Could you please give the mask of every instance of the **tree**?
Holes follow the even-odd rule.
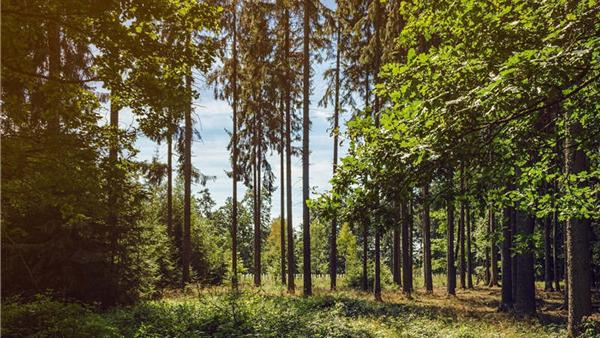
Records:
[[[591,312],[590,275],[590,266],[589,262],[590,254],[590,224],[588,220],[575,216],[570,216],[566,221],[565,228],[567,255],[566,261],[567,269],[568,311],[568,330],[571,335],[575,335],[580,330],[579,326],[583,317]],[[575,176],[580,175],[587,170],[587,160],[585,152],[577,145],[575,140],[582,132],[582,127],[580,121],[573,119],[571,113],[566,113],[566,120],[568,124],[565,140],[565,166],[566,174]]]
[[[310,0],[304,0],[303,8],[304,12],[303,17],[303,139],[302,156],[303,190],[303,238],[304,284],[304,295],[308,296],[312,295],[312,284],[310,263],[311,259],[310,240],[310,217],[307,202],[309,198],[309,130],[310,126],[309,107],[310,77],[310,66],[309,62],[310,54],[310,10],[313,5]]]
[[[432,273],[431,240],[431,233],[430,208],[429,183],[425,183],[422,188],[423,208],[422,215],[423,237],[423,266],[424,282],[425,288],[428,293],[433,293]]]

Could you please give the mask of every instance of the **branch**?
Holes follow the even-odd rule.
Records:
[[[45,79],[51,81],[57,82],[65,84],[80,84],[90,82],[100,81],[98,77],[90,78],[91,79],[73,80],[65,79],[46,75],[33,72],[29,72],[21,70],[3,63],[2,66],[16,73],[27,76],[32,77]]]

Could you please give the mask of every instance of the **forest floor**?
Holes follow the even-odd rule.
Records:
[[[440,275],[436,277],[437,285],[432,295],[423,292],[420,281],[415,281],[415,292],[410,296],[406,296],[396,287],[385,288],[382,293],[383,302],[375,302],[371,293],[358,291],[342,286],[336,292],[329,291],[329,279],[325,276],[313,278],[313,298],[302,297],[302,280],[297,280],[296,295],[289,295],[284,287],[272,280],[263,281],[263,288],[253,288],[249,277],[242,284],[242,292],[257,297],[285,303],[291,302],[293,307],[303,308],[298,315],[328,317],[332,325],[348,328],[347,336],[402,337],[560,337],[566,335],[566,311],[562,308],[563,294],[559,292],[544,292],[539,283],[536,295],[537,315],[526,318],[510,313],[498,312],[501,287],[490,288],[480,285],[472,289],[457,288],[456,297],[448,297]],[[198,289],[184,296],[178,292],[165,297],[174,301],[197,297],[201,300],[219,298],[228,293],[227,289],[217,288]],[[600,315],[596,314],[592,317],[596,325],[600,322]],[[326,332],[325,335],[336,335],[334,327],[332,332]]]
[[[303,297],[301,280],[297,279],[296,295],[289,295],[284,286],[267,277],[261,288],[250,287],[250,278],[243,278],[239,292],[235,293],[227,286],[203,288],[197,285],[190,285],[184,290],[165,291],[161,297],[155,300],[141,302],[135,305],[104,310],[73,304],[60,303],[41,298],[36,302],[3,305],[2,322],[2,336],[24,336],[109,337],[202,337],[208,336],[227,337],[237,336],[298,337],[565,337],[566,310],[561,309],[563,294],[556,292],[544,292],[538,288],[537,297],[537,315],[525,319],[510,313],[499,312],[500,287],[477,286],[473,289],[457,289],[456,297],[447,297],[441,276],[435,278],[436,287],[433,294],[425,294],[416,280],[414,294],[408,297],[395,287],[383,288],[383,302],[375,302],[371,293],[357,291],[343,286],[334,292],[329,291],[329,279],[323,276],[313,278],[313,297]],[[586,337],[597,337],[600,332],[600,315],[596,312],[588,322]],[[339,285],[344,285],[342,277]]]

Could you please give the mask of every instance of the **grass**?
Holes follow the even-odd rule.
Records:
[[[471,290],[458,289],[456,297],[447,297],[441,276],[436,276],[437,286],[432,294],[423,293],[417,281],[416,291],[411,297],[405,296],[393,286],[383,287],[383,302],[375,302],[371,294],[344,287],[343,275],[339,283],[340,289],[333,292],[329,292],[329,279],[325,276],[314,276],[314,297],[302,297],[302,279],[297,279],[296,295],[287,294],[285,287],[276,282],[276,278],[266,276],[260,288],[251,287],[252,278],[241,278],[240,292],[234,294],[228,286],[203,288],[197,285],[190,285],[186,289],[166,291],[161,299],[142,302],[133,306],[102,311],[77,304],[63,304],[44,297],[25,303],[16,300],[3,304],[2,319],[2,337],[31,336],[102,337],[202,337],[206,336],[227,337],[234,336],[291,337],[565,337],[565,311],[560,309],[562,294],[538,292],[538,314],[531,318],[521,318],[497,311],[500,289],[479,286]],[[600,331],[590,331],[589,337]]]

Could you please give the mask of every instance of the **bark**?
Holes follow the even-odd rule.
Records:
[[[368,223],[365,221],[363,228],[363,244],[362,267],[362,287],[363,291],[367,291],[368,289],[368,272],[367,268],[368,254]]]
[[[513,301],[512,294],[512,261],[511,257],[512,237],[512,210],[508,207],[503,208],[502,235],[503,236],[501,258],[502,262],[502,279],[501,300],[501,304],[500,306],[501,310],[506,311],[512,308]]]
[[[471,289],[473,288],[473,278],[472,280],[473,272],[473,268],[472,253],[471,246],[472,242],[471,221],[471,214],[468,202],[466,205],[466,247],[467,253],[466,251],[467,259],[467,287]]]
[[[173,225],[173,214],[172,191],[172,135],[169,130],[167,137],[167,227],[169,235],[173,236],[174,232]]]
[[[409,200],[409,228],[409,259],[407,263],[410,267],[408,269],[410,273],[408,282],[411,292],[414,290],[413,279],[413,254],[414,250],[413,245],[413,232],[414,226],[413,209],[412,200]]]
[[[485,254],[485,258],[484,256],[485,261],[484,263],[485,267],[484,276],[484,284],[488,286],[490,285],[491,276],[490,265],[490,250],[486,250],[488,249],[486,247]]]
[[[576,216],[570,216],[565,223],[567,280],[566,281],[568,293],[568,331],[569,335],[574,336],[579,333],[582,318],[591,313],[591,263],[590,240],[591,234],[590,221]],[[569,175],[577,174],[588,170],[588,162],[584,151],[580,149],[576,143],[575,138],[580,135],[582,131],[582,127],[579,121],[570,121],[567,116],[567,122],[569,123],[567,135],[565,141],[565,172]]]
[[[460,202],[460,207],[459,230],[459,255],[460,271],[459,269],[460,277],[460,285],[461,289],[466,289],[466,268],[465,245],[465,208],[464,195]],[[465,194],[465,189],[464,164],[461,164],[461,194]]]
[[[184,218],[183,241],[183,257],[182,261],[183,265],[183,284],[190,282],[191,239],[191,160],[192,128],[191,113],[192,107],[191,96],[190,96],[189,106],[186,107],[184,119],[184,163],[183,167],[184,175]],[[191,95],[192,87],[191,68],[186,76],[186,88],[188,92]]]
[[[262,248],[262,231],[261,227],[262,219],[262,162],[263,158],[262,149],[262,112],[260,108],[258,112],[259,112],[257,124],[258,141],[257,146],[256,182],[256,194],[257,198],[256,209],[255,238],[255,278],[254,282],[257,287],[261,285],[262,271],[262,262],[261,258]]]
[[[554,291],[553,285],[552,284],[553,280],[552,271],[552,249],[551,244],[552,240],[551,236],[552,228],[552,216],[547,216],[544,220],[544,280],[545,284],[544,288],[545,292]]]
[[[393,280],[396,285],[401,285],[401,265],[400,261],[401,257],[400,256],[401,249],[400,248],[400,230],[398,229],[398,225],[396,225],[393,230],[393,267],[392,271],[393,275]]]
[[[431,242],[431,224],[430,220],[429,189],[429,183],[426,183],[423,187],[423,213],[422,217],[423,231],[423,268],[425,289],[429,293],[433,293],[432,272]]]
[[[455,295],[456,283],[456,270],[454,258],[454,201],[451,196],[447,198],[447,291],[448,295]]]
[[[535,221],[535,217],[528,215],[521,211],[517,211],[517,229],[519,234],[527,237],[527,243],[522,252],[517,253],[516,257],[517,263],[517,271],[515,283],[516,285],[514,299],[514,308],[517,313],[525,315],[532,315],[536,312],[535,303],[535,293],[534,258],[533,247],[532,242],[529,237],[533,235]]]
[[[48,63],[48,74],[50,78],[56,79],[61,78],[62,61],[61,60],[61,49],[60,28],[54,20],[50,20],[47,22],[48,46],[48,52],[49,56]],[[49,132],[55,135],[58,135],[60,127],[60,117],[58,110],[49,116],[48,123]],[[50,107],[54,107],[59,102],[55,102],[55,99],[50,98],[48,103]],[[111,119],[112,117],[112,101],[111,103]]]
[[[285,103],[282,102],[280,134],[280,182],[280,211],[281,209],[280,218],[280,249],[281,255],[280,259],[281,277],[281,282],[284,286],[286,283],[286,258],[285,235],[285,169],[284,165],[285,159],[285,140],[284,142],[285,134]]]
[[[515,254],[512,250],[514,244],[514,240],[511,244],[511,268],[512,276],[511,274],[512,284],[512,299],[514,304],[516,297],[516,289],[518,281],[517,278],[518,271],[517,268],[518,262]],[[517,213],[515,209],[511,207],[511,233],[513,240],[515,235],[517,232]]]
[[[334,122],[333,137],[334,144],[333,147],[333,174],[334,176],[337,168],[338,154],[338,132],[339,124],[340,104],[339,100],[340,92],[340,85],[341,49],[340,51],[341,43],[341,29],[338,15],[337,29],[336,50],[336,62],[335,85]],[[337,282],[337,215],[334,215],[331,226],[330,263],[330,289],[335,291]]]
[[[310,231],[310,219],[307,201],[309,198],[309,130],[310,126],[309,111],[310,79],[309,49],[310,27],[310,8],[311,4],[310,0],[304,0],[303,31],[303,146],[302,157],[303,179],[303,239],[304,295],[309,297],[312,293],[311,264]]]
[[[110,112],[110,119],[109,123],[114,134],[111,139],[109,153],[110,171],[108,179],[109,188],[108,195],[108,211],[107,224],[110,234],[111,256],[111,266],[110,270],[111,274],[110,278],[113,285],[116,286],[118,282],[118,274],[116,263],[118,259],[117,254],[118,250],[117,246],[119,233],[118,224],[119,220],[118,215],[117,183],[116,179],[117,171],[119,142],[117,133],[118,129],[119,111],[120,107],[113,101],[111,101]],[[117,299],[117,291],[115,287],[108,288],[107,303],[114,303]],[[51,132],[58,132],[58,120],[56,120],[56,129]]]
[[[553,235],[553,242],[552,246],[553,252],[552,259],[553,257],[553,267],[554,275],[553,273],[554,283],[554,287],[556,291],[561,291],[560,280],[559,255],[559,231],[560,225],[558,219],[558,213],[555,209],[552,216]]]
[[[402,289],[405,294],[410,294],[412,290],[412,274],[410,260],[410,238],[409,236],[410,226],[408,204],[407,202],[403,202],[402,207],[402,227],[401,231],[402,249],[402,278],[403,282],[402,285]]]
[[[287,196],[286,200],[287,204],[287,251],[288,273],[288,281],[287,279],[288,293],[293,294],[295,291],[295,282],[294,278],[295,266],[293,238],[292,213],[292,198],[291,159],[292,155],[291,138],[292,133],[291,118],[291,103],[290,86],[291,74],[289,62],[290,40],[289,10],[286,7],[285,14],[285,50],[286,76],[285,87],[286,131],[286,147],[286,192]]]
[[[232,147],[232,287],[236,290],[238,286],[237,269],[237,244],[238,222],[237,187],[238,173],[237,158],[238,154],[237,127],[237,106],[238,102],[237,79],[237,65],[238,61],[237,50],[237,2],[234,2],[233,7],[233,43],[232,47],[233,69],[233,77],[232,81],[233,93],[233,100],[232,104],[233,118]]]
[[[498,250],[495,239],[496,233],[496,225],[495,212],[492,205],[490,205],[488,218],[489,222],[490,244],[490,276],[489,285],[490,287],[498,285]]]
[[[382,301],[381,294],[381,283],[380,279],[381,275],[380,270],[381,263],[380,254],[380,230],[378,227],[375,232],[375,265],[374,288],[374,297],[376,301]]]

